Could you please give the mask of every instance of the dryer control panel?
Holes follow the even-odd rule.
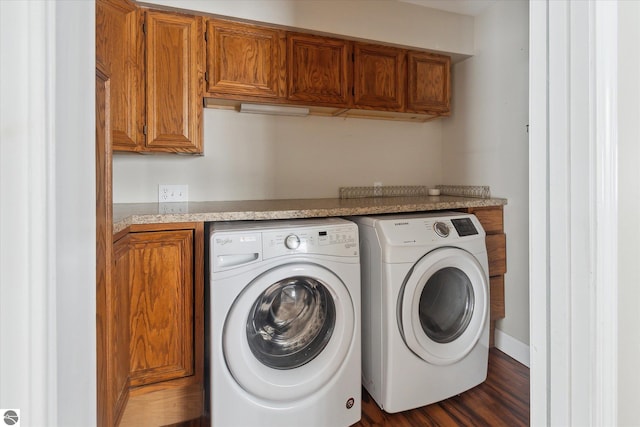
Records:
[[[475,216],[462,214],[458,217],[424,217],[420,218],[412,217],[405,217],[391,218],[379,221],[376,226],[387,243],[395,246],[400,245],[421,245],[448,241],[452,242],[457,241],[462,241],[480,236],[484,237],[484,232],[480,224]]]

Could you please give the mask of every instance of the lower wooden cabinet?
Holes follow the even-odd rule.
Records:
[[[113,332],[119,343],[126,341],[127,345],[118,347],[117,354],[101,355],[119,361],[116,366],[127,366],[126,385],[128,389],[128,400],[124,406],[119,425],[126,426],[160,426],[178,423],[200,417],[203,412],[204,386],[203,379],[204,357],[204,240],[202,223],[184,223],[180,224],[132,226],[128,232],[114,243],[114,263],[112,287],[121,294],[118,304],[112,304],[113,312],[108,314]]]
[[[490,286],[490,347],[494,346],[495,325],[496,321],[505,317],[504,288],[504,275],[507,271],[506,254],[506,236],[504,232],[503,221],[503,206],[493,206],[491,207],[471,208],[465,209],[466,212],[474,214],[478,219],[482,225],[486,233],[486,243],[489,266]]]

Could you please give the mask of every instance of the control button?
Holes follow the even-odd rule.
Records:
[[[442,237],[448,237],[449,233],[449,228],[446,223],[442,222],[438,222],[434,223],[434,229],[439,236]]]
[[[297,249],[300,245],[300,239],[297,235],[291,234],[292,235],[288,235],[285,239],[285,246],[289,249]]]

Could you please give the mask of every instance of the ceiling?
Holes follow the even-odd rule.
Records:
[[[500,0],[397,0],[402,2],[409,3],[421,6],[445,11],[455,13],[472,16],[475,16],[481,13],[492,5],[498,2]]]

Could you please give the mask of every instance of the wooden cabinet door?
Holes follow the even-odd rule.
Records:
[[[159,151],[197,153],[203,153],[202,118],[202,89],[203,67],[202,42],[203,34],[201,17],[151,10],[146,11],[146,32],[145,36],[146,46],[147,134],[146,147],[151,151]]]
[[[120,426],[169,425],[201,417],[203,413],[204,395],[204,227],[203,223],[179,223],[175,224],[136,225],[131,227],[128,234],[116,243],[122,247],[121,252],[114,248],[116,260],[121,260],[116,266],[117,282],[125,285],[122,289],[124,303],[120,303],[119,318],[126,318],[127,344],[125,355],[128,385],[128,399],[120,420]]]
[[[129,279],[130,275],[129,240],[126,236],[113,244],[113,274],[110,286],[106,294],[106,315],[105,319],[106,327],[105,333],[106,341],[103,356],[107,358],[107,372],[109,395],[112,399],[109,403],[113,410],[114,415],[112,419],[115,420],[122,415],[129,397],[129,384],[130,360],[129,356],[130,342],[129,315]]]
[[[128,306],[128,275],[127,240],[120,241],[114,246],[112,242],[112,215],[110,186],[104,185],[111,179],[111,133],[109,129],[109,104],[110,82],[104,71],[97,70],[96,75],[96,254],[96,339],[97,361],[97,426],[109,426],[118,425],[129,397],[128,377],[129,373],[129,329]]]
[[[143,51],[141,31],[142,25],[140,12],[136,5],[127,0],[96,0],[96,60],[109,76],[111,88],[110,93],[112,145],[114,150],[125,151],[140,151],[144,146],[144,139],[143,128],[145,120],[143,60]]]
[[[339,107],[347,107],[350,103],[351,97],[350,92],[352,69],[350,42],[344,40],[297,33],[287,33],[287,66],[288,100],[313,105],[323,105]]]
[[[408,83],[407,110],[413,112],[423,112],[441,115],[448,115],[450,112],[450,57],[442,55],[418,52],[408,52]]]
[[[279,30],[247,24],[214,19],[210,19],[207,23],[207,76],[206,87],[207,93],[213,96],[236,95],[240,97],[257,97],[271,99],[283,98],[286,94],[285,69],[285,52],[286,46],[285,32]]]
[[[175,379],[193,375],[195,370],[194,355],[194,299],[193,230],[177,230],[169,231],[130,233],[130,274],[129,278],[130,318],[130,386],[137,386]]]
[[[393,111],[403,111],[406,85],[406,55],[405,50],[377,45],[354,43],[354,72],[353,77],[354,81],[353,100],[354,107]]]

